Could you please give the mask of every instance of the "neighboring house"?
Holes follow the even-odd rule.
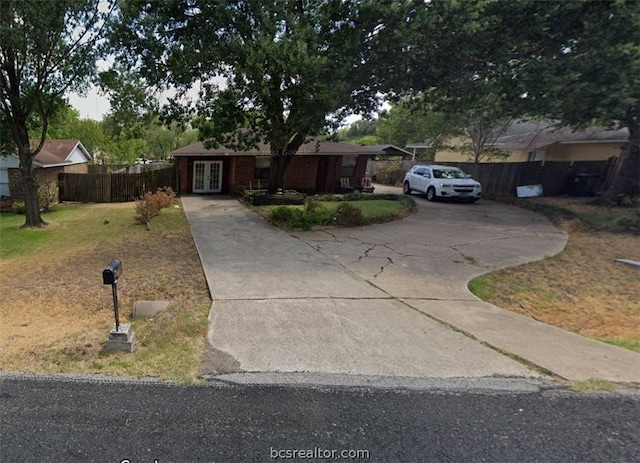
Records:
[[[190,193],[236,193],[249,189],[264,189],[268,187],[270,163],[270,148],[262,143],[257,149],[246,151],[233,151],[224,147],[205,149],[202,141],[179,149],[170,153],[172,157],[178,160],[179,182],[179,192],[183,194]],[[367,161],[372,156],[389,156],[384,149],[341,143],[313,140],[300,147],[290,164],[285,179],[285,188],[306,193],[317,193],[332,192],[339,187],[341,178],[348,178],[351,185],[360,185],[366,175]]]
[[[586,129],[574,131],[567,127],[559,128],[551,121],[534,121],[530,122],[516,121],[511,124],[490,146],[510,153],[508,158],[493,160],[499,162],[556,161],[603,161],[619,155],[623,144],[627,142],[629,135],[627,129],[613,130],[602,127],[590,127]],[[467,156],[454,149],[449,149],[436,152],[435,161],[439,163],[469,161]],[[452,146],[462,145],[462,140],[456,139]]]
[[[88,163],[93,159],[79,140],[47,140],[40,151],[34,158],[33,162],[36,179],[39,185],[43,185],[50,181],[52,186],[55,190],[55,201],[57,201],[57,190],[58,174],[63,173],[88,173]],[[8,195],[15,199],[22,199],[22,181],[17,154],[5,157],[12,165],[7,168],[8,173],[9,189]],[[32,144],[37,143],[32,140]]]
[[[8,174],[9,169],[18,168],[19,166],[19,160],[17,156],[13,155],[0,155],[0,197],[10,197],[9,172]]]
[[[399,157],[403,159],[407,159],[412,157],[412,153],[406,150],[393,145],[386,144],[384,145],[368,145],[367,147],[373,150],[382,152],[381,156],[388,157]]]

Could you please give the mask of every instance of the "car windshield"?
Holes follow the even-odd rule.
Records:
[[[437,170],[433,169],[433,174],[435,178],[452,179],[460,179],[467,178],[466,174],[462,171],[457,169]]]

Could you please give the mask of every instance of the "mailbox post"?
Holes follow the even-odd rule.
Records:
[[[122,263],[120,259],[114,258],[110,263],[103,271],[103,284],[107,285],[111,285],[112,289],[113,302],[115,322],[113,329],[111,330],[107,339],[106,351],[126,351],[133,352],[135,335],[131,329],[130,324],[120,324],[119,317],[119,312],[117,292],[117,284],[118,280],[122,274]]]
[[[119,322],[118,302],[117,295],[117,282],[122,272],[122,265],[120,259],[114,258],[108,266],[104,269],[103,274],[103,284],[107,285],[108,284],[112,285],[112,290],[114,310],[116,331],[118,331],[120,323]]]

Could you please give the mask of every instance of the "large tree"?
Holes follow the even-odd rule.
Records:
[[[527,53],[522,55],[515,49],[511,54],[512,74],[516,76],[531,112],[557,120],[563,125],[579,128],[594,124],[603,124],[615,129],[626,128],[629,132],[629,139],[623,148],[617,162],[615,175],[611,185],[599,201],[606,205],[618,205],[624,197],[640,197],[640,9],[637,0],[587,1],[572,0],[547,4],[529,0],[515,4],[518,21],[510,25],[510,37],[521,37],[521,43],[527,46]],[[515,13],[499,3],[491,5],[491,13],[505,17]]]
[[[233,149],[248,149],[262,141],[270,145],[272,161],[269,188],[272,192],[284,187],[285,174],[292,158],[309,137],[337,128],[347,114],[371,112],[379,103],[378,89],[382,78],[393,65],[394,56],[388,53],[402,36],[402,27],[410,18],[412,2],[403,1],[383,2],[372,0],[221,1],[177,0],[158,3],[132,0],[123,3],[121,24],[114,34],[114,45],[125,52],[120,57],[132,68],[136,67],[149,82],[158,85],[170,85],[183,90],[200,81],[201,90],[196,107],[200,137],[210,146],[222,144]],[[173,105],[174,112],[181,112],[182,106]]]
[[[42,227],[45,223],[40,215],[37,192],[37,185],[34,177],[33,160],[44,144],[50,118],[64,102],[63,98],[70,91],[82,91],[94,74],[100,48],[98,43],[105,17],[110,9],[110,3],[99,0],[59,0],[44,3],[25,0],[1,0],[0,5],[0,108],[3,123],[9,126],[13,150],[18,152],[23,185],[23,197],[26,209],[25,227]],[[29,129],[35,118],[40,128],[39,133],[32,133]],[[37,139],[37,143],[31,144],[31,138]],[[101,4],[107,7],[106,13],[101,8]]]
[[[464,2],[448,1],[426,2],[420,12],[419,27],[412,29],[412,45],[396,82],[409,78],[405,88],[428,92],[432,104],[451,105],[452,110],[459,113],[467,107],[476,111],[483,108],[510,118],[521,116],[553,118],[561,125],[579,128],[594,124],[605,124],[613,128],[627,128],[630,134],[629,141],[620,155],[616,176],[609,190],[602,198],[605,203],[615,203],[622,196],[638,196],[638,179],[640,175],[639,126],[640,98],[640,9],[636,0],[591,1],[573,0],[544,2],[533,0],[510,2],[495,0],[469,0]],[[483,104],[484,97],[489,95],[493,103]]]

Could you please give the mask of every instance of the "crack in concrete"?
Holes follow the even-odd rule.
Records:
[[[374,279],[376,278],[383,273],[386,267],[394,264],[393,260],[389,257],[387,255],[386,259],[388,260],[387,264],[384,265],[380,267],[380,272],[376,273],[373,277]]]

